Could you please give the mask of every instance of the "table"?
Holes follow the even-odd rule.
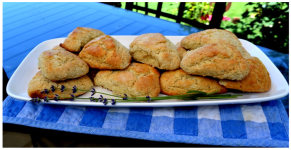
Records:
[[[104,108],[80,107],[53,106],[44,104],[38,105],[28,102],[16,100],[8,96],[3,103],[3,124],[11,124],[22,125],[36,128],[70,132],[83,134],[100,135],[114,137],[148,140],[152,141],[197,144],[228,146],[251,146],[274,147],[288,147],[289,134],[288,117],[281,101],[277,100],[257,104],[216,106],[177,108],[147,108],[143,109],[137,108],[112,109]],[[9,79],[14,71],[29,52],[37,45],[46,40],[55,38],[64,37],[76,27],[81,26],[95,28],[101,30],[106,34],[113,35],[136,35],[147,33],[159,32],[165,35],[187,35],[201,30],[198,28],[190,27],[144,15],[99,3],[67,3],[63,2],[53,3],[42,2],[38,3],[5,2],[3,5],[3,67]],[[285,76],[288,81],[288,56],[260,46],[257,46],[268,55]],[[254,111],[256,114],[260,114],[263,118],[253,118],[250,120],[244,120],[244,110]],[[282,100],[287,103],[289,98],[285,96]],[[100,116],[94,119],[94,114],[98,114]],[[210,111],[213,115],[204,115]],[[166,123],[173,126],[165,127]],[[67,118],[75,118],[73,121]],[[119,124],[113,127],[112,124]],[[74,117],[69,115],[74,113]],[[236,132],[228,132],[232,130]]]

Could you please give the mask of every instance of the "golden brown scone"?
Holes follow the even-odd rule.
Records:
[[[214,78],[223,79],[236,80],[240,80],[244,78],[249,72],[249,67],[247,61],[243,58],[241,54],[233,45],[227,44],[209,44],[192,51],[188,51],[182,60],[180,66],[186,73],[194,75],[209,76]]]
[[[87,62],[91,68],[102,69],[123,69],[127,67],[130,64],[131,60],[131,56],[128,49],[119,42],[112,37],[108,35],[103,35],[92,40],[88,43],[87,43],[79,54],[80,58]]]
[[[250,72],[243,80],[237,81],[224,80],[220,80],[219,83],[220,84],[226,87],[226,88],[239,90],[245,92],[266,92],[270,90],[271,86],[271,80],[268,72],[264,65],[258,58],[254,57],[247,60],[250,65]]]
[[[86,44],[91,40],[99,36],[104,35],[104,34],[102,31],[95,29],[84,27],[77,27],[70,33],[63,43],[62,43],[59,45],[69,51],[73,52],[77,52],[81,51],[82,47]]]
[[[97,86],[102,86],[102,87],[110,90],[114,93],[122,96],[126,94],[131,97],[135,97],[148,96],[154,97],[158,96],[160,92],[160,88],[159,77],[160,75],[158,71],[154,68],[149,65],[145,64],[137,63],[132,63],[129,67],[123,70],[113,71],[99,71],[95,77],[94,80],[94,84]]]
[[[151,65],[151,66],[159,68],[159,69],[172,70],[179,68],[180,59],[175,45],[160,33],[146,33],[148,34],[143,34],[135,38],[133,42],[130,45],[130,53],[135,60],[143,63]]]
[[[73,94],[76,96],[77,96],[81,95],[85,93],[90,90],[93,86],[93,83],[90,78],[86,75],[75,79],[58,82],[53,82],[49,80],[42,75],[40,71],[32,78],[33,79],[29,82],[28,89],[28,95],[33,98],[40,97],[38,98],[43,98],[46,96],[49,98],[54,98],[56,93],[57,94],[60,96],[60,99],[70,99],[71,97],[72,90],[73,86],[76,86],[77,88],[82,90],[77,90],[77,92]],[[56,91],[54,92],[51,91],[50,88],[52,85],[56,87]],[[48,94],[46,94],[42,92],[45,88],[46,89],[50,90]],[[65,85],[65,89],[62,93],[60,89],[61,87],[61,85]]]
[[[63,48],[59,45],[56,46],[51,49],[54,50],[67,50]]]
[[[192,90],[196,90],[208,93],[223,93],[227,91],[223,86],[219,85],[217,81],[216,80],[200,76],[198,76],[190,75],[186,73],[181,69],[173,71],[168,71],[161,74],[160,81],[161,89],[162,93],[169,95],[180,95],[185,94],[189,91]]]
[[[178,42],[176,45],[179,56],[181,60],[182,60],[182,59],[186,53],[188,51],[186,49],[181,46],[181,42]]]
[[[76,78],[80,77],[88,73],[89,69],[89,66],[80,58],[76,55],[68,51],[60,49],[56,49],[54,50],[49,50],[45,51],[39,56],[38,61],[38,66],[44,76],[50,80],[55,81],[59,81]]]
[[[203,31],[191,34],[185,37],[181,40],[181,46],[185,48],[185,49],[192,50],[198,48],[207,44],[215,44],[213,43],[221,44],[226,43],[231,44],[237,47],[237,48],[241,53],[244,58],[249,58],[251,57],[249,53],[244,49],[241,43],[237,37],[236,36],[236,35],[229,31],[220,29],[209,29]]]

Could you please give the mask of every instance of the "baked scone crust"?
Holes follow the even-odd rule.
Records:
[[[143,63],[151,65],[151,66],[166,70],[173,70],[179,68],[180,58],[175,45],[164,36],[162,34],[158,33],[146,33],[148,34],[143,34],[135,38],[131,44],[130,45],[130,53],[135,60]]]
[[[87,43],[79,54],[80,58],[82,58],[91,68],[102,69],[123,69],[127,67],[130,64],[131,60],[131,56],[128,49],[119,42],[112,37],[108,35],[103,35],[92,40],[88,43]]]
[[[154,68],[149,65],[145,64],[137,63],[133,63],[129,65],[129,67],[123,70],[115,70],[117,71],[107,70],[99,71],[96,75],[94,79],[94,83],[96,86],[100,86],[107,89],[112,91],[115,94],[122,96],[126,94],[131,97],[137,97],[148,96],[155,97],[159,95],[160,91],[160,86],[159,79],[160,75],[158,71]]]
[[[186,73],[194,75],[209,76],[214,78],[223,79],[236,80],[240,80],[244,78],[249,72],[249,66],[246,60],[242,56],[240,52],[233,45],[227,44],[209,44],[192,51],[188,51],[183,58],[181,62],[180,66]]]
[[[270,90],[271,86],[271,80],[269,74],[269,73],[264,65],[257,57],[254,57],[247,60],[250,65],[250,71],[248,75],[243,79],[239,81],[221,80],[219,81],[219,85],[220,84],[226,87],[226,88],[239,90],[245,92],[266,92]]]
[[[29,83],[28,88],[28,95],[32,98],[43,98],[46,96],[49,98],[54,98],[56,93],[57,94],[60,96],[60,99],[70,99],[71,97],[72,90],[73,86],[76,86],[77,88],[82,90],[77,90],[77,92],[73,94],[76,96],[77,96],[81,95],[85,93],[90,90],[93,86],[93,83],[90,78],[86,75],[79,78],[59,82],[55,82],[51,81],[43,76],[41,72],[39,70]],[[55,86],[56,90],[55,92],[49,91],[48,95],[42,92],[45,88],[46,89],[50,90],[51,85]],[[65,85],[65,89],[62,93],[60,89],[61,87],[61,85]]]
[[[226,43],[234,45],[241,53],[244,58],[249,58],[251,57],[249,53],[245,50],[238,38],[237,39],[236,35],[229,31],[220,29],[207,29],[209,30],[200,31],[202,32],[193,33],[185,37],[181,40],[181,46],[186,49],[189,50],[194,50],[207,44],[215,44],[213,43],[221,44]]]
[[[161,88],[161,92],[168,95],[181,95],[185,94],[189,91],[192,90],[196,90],[208,93],[225,93],[227,90],[223,86],[219,85],[217,81],[213,79],[200,76],[198,76],[190,75],[186,73],[181,69],[173,71],[167,71],[161,74],[160,81]]]
[[[70,33],[63,43],[62,43],[59,45],[69,51],[73,52],[77,52],[81,51],[81,50],[85,44],[86,44],[91,40],[99,36],[103,35],[105,34],[101,31],[96,29],[84,27],[77,27]]]
[[[88,73],[89,69],[89,66],[80,58],[76,55],[68,51],[60,49],[56,49],[54,50],[49,50],[45,51],[39,56],[38,61],[38,66],[44,76],[50,80],[55,81],[59,81],[76,78],[80,77]]]
[[[186,49],[181,46],[181,42],[178,42],[176,45],[179,56],[181,60],[182,60],[182,59],[186,53],[188,51]]]
[[[51,49],[54,50],[67,50],[65,49],[59,45],[56,46]]]

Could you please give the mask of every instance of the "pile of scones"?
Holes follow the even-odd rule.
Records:
[[[38,59],[38,68],[39,70],[29,83],[28,88],[28,93],[31,98],[45,98],[43,97],[53,98],[57,93],[60,99],[71,99],[72,87],[76,86],[78,90],[73,95],[78,96],[90,91],[94,86],[100,86],[113,92],[114,94],[122,96],[126,94],[130,97],[139,97],[148,96],[155,97],[162,93],[168,95],[180,95],[185,94],[190,90],[196,90],[208,93],[224,93],[230,90],[234,90],[242,92],[266,92],[270,90],[271,86],[271,80],[268,72],[263,63],[256,57],[252,57],[243,47],[240,41],[233,33],[226,30],[216,29],[210,29],[195,33],[186,36],[178,43],[173,43],[160,33],[148,33],[137,36],[131,43],[128,49],[117,40],[99,30],[85,27],[77,27],[68,36],[64,42],[49,50],[42,52]],[[43,89],[49,89],[52,85],[57,88],[54,92],[44,93]],[[63,84],[67,88],[63,91],[60,90]]]

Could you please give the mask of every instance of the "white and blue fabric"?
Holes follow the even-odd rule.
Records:
[[[238,105],[225,105],[203,106],[181,107],[153,108],[127,108],[87,107],[56,105],[39,103],[35,103],[28,101],[21,101],[8,97],[3,104],[3,119],[4,123],[11,123],[34,127],[80,133],[122,137],[158,141],[201,144],[231,146],[272,147],[289,147],[289,136],[288,117],[281,101],[277,100],[261,103]]]

